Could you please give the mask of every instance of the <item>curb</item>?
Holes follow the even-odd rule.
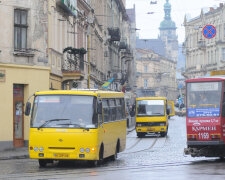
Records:
[[[127,131],[127,135],[128,134],[136,129],[135,128],[134,126],[132,129],[128,129]]]
[[[0,157],[0,162],[1,160],[5,160],[20,159],[28,159],[29,157],[29,155],[18,155],[14,156],[2,157]],[[127,129],[127,134],[128,134],[133,131],[135,130],[135,126],[129,129]]]
[[[19,156],[14,156],[4,157],[0,157],[0,160],[6,160],[19,159],[28,159],[29,157],[29,155],[17,155]]]

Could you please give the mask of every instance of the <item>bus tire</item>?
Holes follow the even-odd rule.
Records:
[[[120,150],[120,141],[118,139],[115,151],[115,153],[112,157],[112,159],[114,162],[117,158],[118,154]]]
[[[47,160],[41,159],[39,159],[39,166],[42,167],[46,167],[47,164]]]
[[[98,161],[96,160],[90,160],[89,159],[88,164],[90,167],[94,167],[98,166]]]
[[[167,131],[165,132],[160,132],[160,136],[163,137],[167,136]]]
[[[99,165],[103,164],[104,156],[104,147],[102,143],[99,153],[99,160],[97,162],[98,166]]]
[[[141,138],[145,136],[145,133],[137,132],[138,139],[139,138]]]

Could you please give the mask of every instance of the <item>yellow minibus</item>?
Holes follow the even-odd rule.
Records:
[[[51,163],[54,160],[86,160],[93,165],[101,164],[104,158],[109,157],[116,159],[118,153],[125,149],[126,141],[126,115],[125,108],[124,93],[118,92],[94,90],[63,90],[61,91],[48,91],[35,93],[34,101],[32,109],[30,126],[29,141],[29,154],[31,159],[38,159],[40,167],[45,167],[47,163]],[[29,101],[26,106],[26,115],[30,115],[31,104]]]
[[[139,98],[136,98],[136,131],[138,138],[143,137],[148,133],[158,133],[163,137],[167,136],[168,128],[168,117],[173,115],[174,113],[174,106],[172,107],[172,111],[168,109],[168,102],[166,98],[164,97],[143,97]]]

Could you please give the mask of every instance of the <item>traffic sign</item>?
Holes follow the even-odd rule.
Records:
[[[203,31],[202,32],[204,37],[208,39],[214,38],[216,35],[216,28],[212,25],[206,25],[203,29]]]

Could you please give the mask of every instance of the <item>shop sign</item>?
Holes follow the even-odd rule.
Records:
[[[0,70],[0,82],[5,82],[5,78],[6,74],[5,75],[5,70]]]
[[[64,6],[66,6],[68,11],[69,11],[75,16],[77,16],[77,0],[61,0],[61,2],[62,2]]]

